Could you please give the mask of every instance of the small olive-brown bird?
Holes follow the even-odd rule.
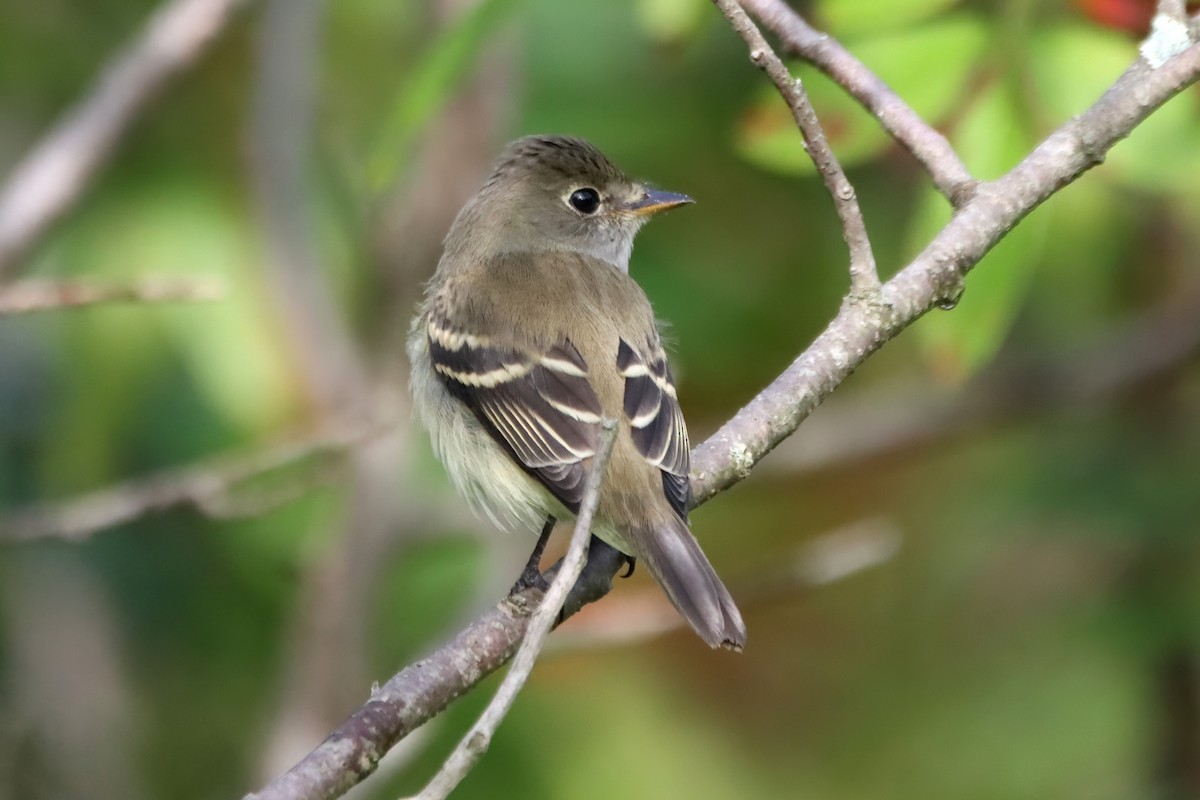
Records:
[[[618,421],[619,429],[600,494],[593,533],[624,554],[645,564],[678,610],[709,645],[742,649],[746,630],[737,607],[688,528],[690,443],[651,304],[628,270],[635,234],[652,215],[691,201],[686,195],[656,190],[629,179],[595,147],[577,138],[531,135],[506,147],[480,190],[459,212],[445,239],[443,253],[410,334],[411,384],[417,412],[458,491],[501,527],[543,528],[542,544],[557,520],[577,514],[604,417]]]

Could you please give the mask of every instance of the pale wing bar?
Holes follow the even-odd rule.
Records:
[[[594,455],[598,439],[601,410],[598,398],[587,380],[587,365],[571,342],[565,341],[539,354],[494,344],[488,337],[468,335],[454,330],[434,316],[428,325],[428,340],[432,365],[452,394],[472,410],[492,436],[532,475],[538,479],[567,507],[575,512],[581,502],[586,471],[581,461]]]
[[[624,412],[630,423],[632,439],[639,452],[648,462],[661,469],[664,493],[678,515],[686,521],[690,494],[689,470],[690,450],[686,428],[665,354],[657,343],[649,343],[644,356],[622,339],[619,343],[616,365],[625,380],[624,391]]]

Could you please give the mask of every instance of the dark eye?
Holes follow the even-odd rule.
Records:
[[[583,214],[589,215],[595,213],[600,205],[600,197],[598,192],[594,189],[585,187],[577,190],[572,193],[569,198],[569,202],[572,207]]]

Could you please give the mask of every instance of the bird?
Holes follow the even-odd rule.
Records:
[[[581,138],[539,134],[518,139],[503,149],[479,190],[458,213],[443,241],[443,251],[411,327],[407,345],[414,410],[452,482],[473,508],[502,528],[542,529],[528,569],[538,577],[537,561],[556,520],[572,518],[578,512],[604,418],[617,421],[616,441],[599,493],[592,533],[634,563],[644,564],[684,619],[709,646],[741,651],[747,631],[737,606],[690,530],[689,439],[655,314],[644,291],[628,273],[635,235],[653,215],[694,201],[631,179],[597,148]]]

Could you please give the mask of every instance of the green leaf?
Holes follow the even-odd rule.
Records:
[[[369,185],[375,193],[383,191],[393,183],[404,167],[413,138],[432,118],[450,98],[485,48],[485,41],[524,0],[481,0],[437,39],[402,86],[372,152],[368,167]]]
[[[921,20],[956,5],[959,0],[817,0],[812,17],[820,20],[823,25],[841,37],[867,32],[889,30]]]
[[[803,146],[803,141],[787,106],[773,86],[764,86],[758,90],[750,108],[742,115],[735,139],[735,146],[739,154],[751,162],[766,169],[787,174],[812,174],[815,169]],[[805,80],[805,86],[818,113],[828,142],[843,165],[847,167],[867,161],[883,151],[889,140],[872,117],[838,87],[819,74]]]
[[[902,31],[882,34],[856,43],[853,51],[869,68],[882,77],[895,92],[923,118],[935,123],[954,112],[956,103],[961,101],[965,81],[971,78],[975,66],[987,55],[993,35],[992,26],[975,14],[957,14]]]
[[[972,72],[971,67],[984,51],[988,40],[986,25],[972,15],[959,15],[898,33],[880,36],[857,44],[854,50],[869,67],[887,78],[890,86],[925,119],[936,122],[953,112],[953,103],[963,95],[963,83]],[[788,174],[806,174],[814,171],[789,111],[773,86],[760,87],[749,109],[743,114],[736,140],[737,150],[748,160],[767,169]],[[843,166],[851,167],[876,157],[890,146],[891,141],[875,119],[837,85],[819,73],[804,76],[805,85],[829,141]]]
[[[992,359],[1004,341],[1028,293],[1050,227],[1048,209],[1041,208],[1006,235],[968,277],[962,299],[952,313],[939,313],[925,318],[916,326],[920,343],[937,377],[951,383],[960,383]],[[957,149],[975,175],[992,178],[1010,168],[1029,151],[1031,137],[1020,130],[1013,93],[997,83],[982,97],[964,118],[953,139]],[[925,194],[912,226],[912,242],[922,248],[944,224],[949,214],[944,199],[931,189]]]
[[[1094,26],[1074,25],[1059,25],[1048,28],[1036,28],[1029,50],[1030,69],[1035,77],[1035,91],[1044,111],[1055,125],[1081,112],[1094,102],[1130,64],[1136,56],[1136,46],[1119,33]]]
[[[1031,50],[1031,65],[1035,73],[1038,98],[1044,105],[1048,117],[1056,123],[1077,114],[1095,101],[1128,66],[1136,56],[1135,45],[1119,34],[1089,26],[1061,25],[1039,33]],[[1100,173],[1128,185],[1156,193],[1193,191],[1200,171],[1200,118],[1193,103],[1171,101],[1153,114],[1131,134],[1129,141],[1118,145]]]
[[[143,308],[138,311],[143,327],[155,329],[154,340],[172,344],[208,401],[228,420],[251,431],[276,422],[287,408],[292,377],[288,375],[272,321],[271,304],[264,296],[253,262],[258,254],[247,244],[247,234],[232,211],[204,192],[191,192],[181,187],[163,186],[129,200],[97,222],[105,245],[93,255],[94,274],[150,275],[175,274],[216,278],[226,286],[226,296],[218,302]]]
[[[1127,141],[1117,144],[1101,173],[1116,178],[1125,184],[1154,194],[1175,193],[1194,198],[1200,174],[1200,124],[1195,105],[1179,99],[1169,102],[1148,118],[1132,133]]]
[[[1036,143],[1036,136],[1028,129],[1018,99],[1019,91],[1014,83],[995,82],[988,86],[963,116],[950,138],[958,153],[976,177],[987,180],[997,177],[1013,167],[1028,154]]]
[[[710,12],[711,3],[706,0],[637,0],[634,9],[638,20],[644,30],[656,40],[666,42],[676,42],[685,39],[694,33],[705,20]]]

